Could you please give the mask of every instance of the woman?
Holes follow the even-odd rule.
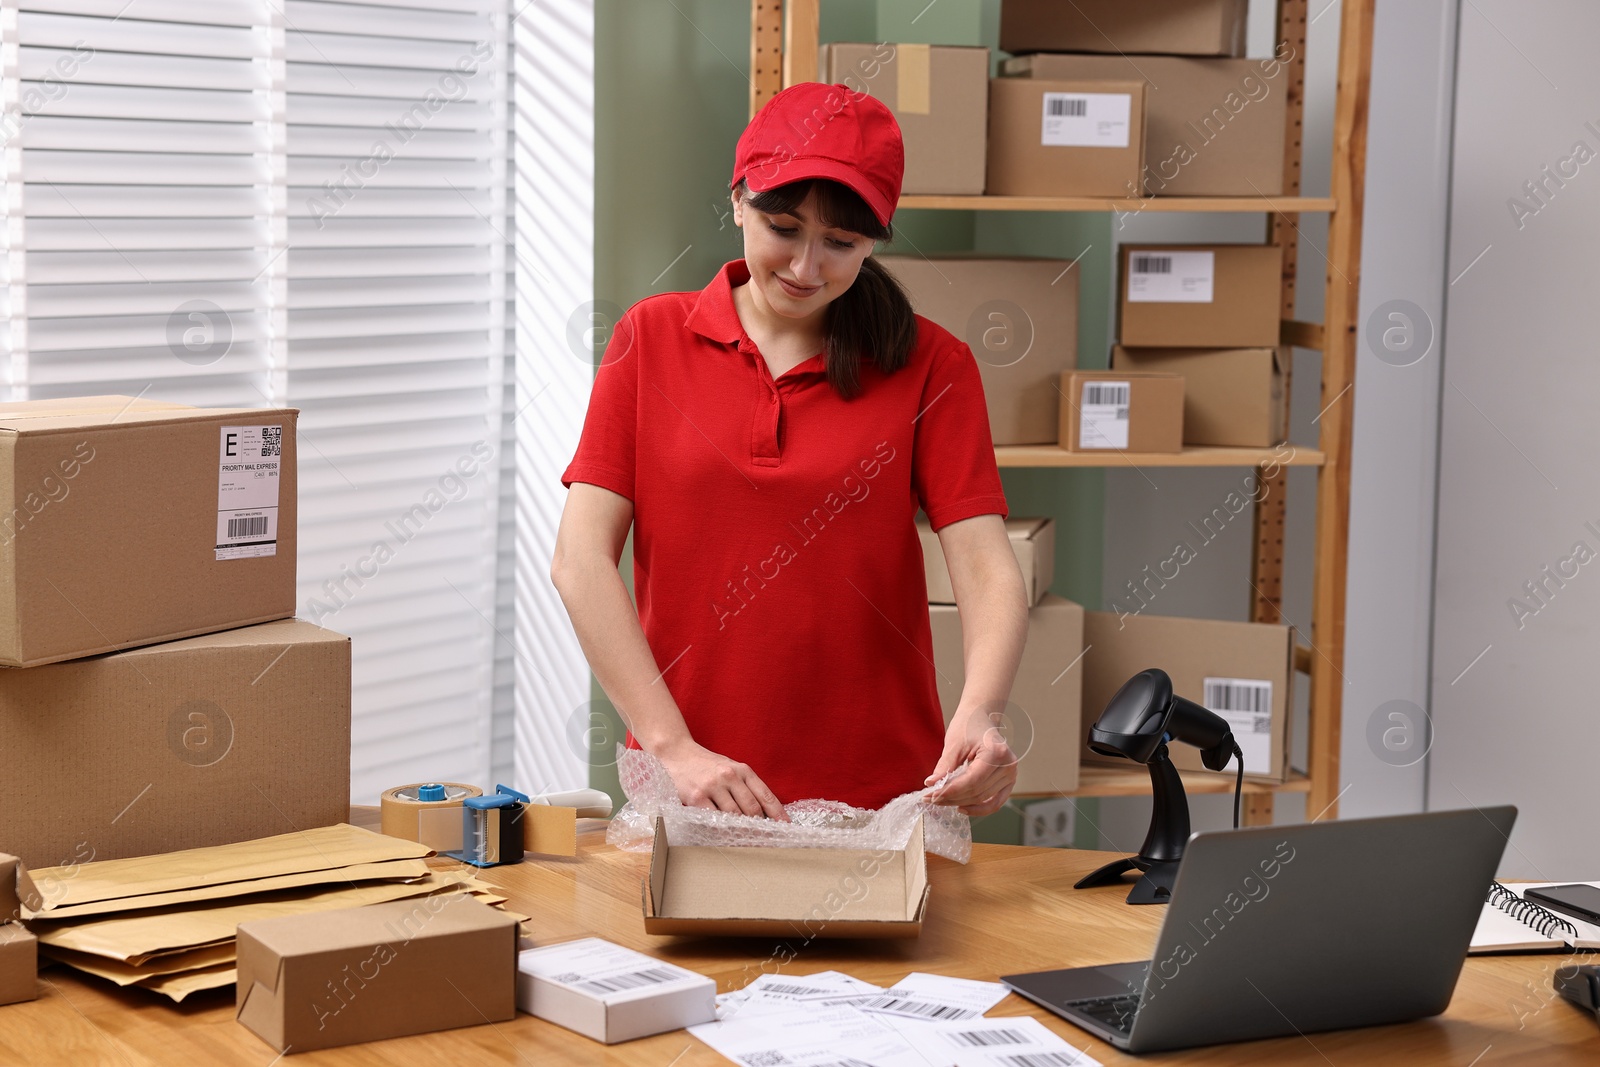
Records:
[[[904,169],[900,129],[884,104],[841,87],[805,82],[774,96],[740,137],[731,187],[733,217],[743,234],[745,258],[727,263],[703,291],[649,296],[631,307],[613,333],[596,377],[577,454],[561,480],[570,490],[560,524],[551,572],[591,667],[630,728],[630,742],[661,760],[686,804],[784,819],[783,803],[813,796],[870,808],[964,768],[930,798],[978,816],[998,810],[1016,782],[1015,758],[998,728],[1025,640],[1027,610],[1022,579],[1002,524],[1006,513],[976,361],[967,345],[912,311],[903,291],[871,255],[875,241],[887,240]],[[937,695],[922,557],[913,521],[920,504],[942,541],[963,623],[965,682],[958,709],[946,729]],[[616,567],[631,523],[634,533],[636,615]]]

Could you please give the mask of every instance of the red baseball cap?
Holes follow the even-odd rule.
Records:
[[[749,190],[759,192],[806,179],[830,179],[849,187],[865,201],[879,222],[888,226],[900,195],[904,168],[904,148],[900,129],[890,109],[879,100],[841,85],[804,81],[781,91],[763,106],[739,138],[730,189],[743,178]]]

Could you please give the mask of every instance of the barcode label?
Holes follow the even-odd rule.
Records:
[[[268,530],[268,520],[266,516],[229,519],[227,537],[231,539],[243,537],[258,537],[266,534]]]
[[[1205,706],[1216,712],[1235,711],[1271,716],[1272,686],[1271,681],[1239,679],[1205,678],[1203,685]]]
[[[956,1044],[967,1047],[983,1047],[1028,1044],[1032,1039],[1018,1030],[1005,1029],[998,1030],[963,1031],[946,1035]]]
[[[861,1002],[858,1006],[861,1010],[906,1015],[922,1018],[949,1020],[961,1020],[979,1017],[983,1013],[965,1007],[928,1001],[922,1001],[894,996],[879,996]]]
[[[276,554],[280,476],[282,457],[282,425],[224,426],[220,428],[219,472],[215,556],[217,560],[272,556]]]
[[[1127,300],[1131,303],[1210,303],[1213,299],[1215,264],[1215,253],[1211,251],[1160,250],[1147,252],[1130,252],[1128,257]]]
[[[1041,119],[1041,145],[1058,147],[1129,148],[1133,97],[1124,93],[1074,93],[1044,92]]]
[[[1083,403],[1098,405],[1114,405],[1126,407],[1130,403],[1131,383],[1111,382],[1087,382],[1084,387]]]
[[[1079,411],[1080,415],[1078,448],[1083,449],[1126,449],[1129,445],[1131,393],[1131,381],[1089,381],[1084,383]]]
[[[828,995],[831,991],[812,986],[801,986],[782,983],[769,983],[759,987],[760,993],[779,996],[790,996],[815,997]]]
[[[577,988],[595,994],[604,994],[639,988],[678,980],[683,977],[679,972],[663,968],[651,968],[645,970],[583,981],[575,983]]]
[[[1243,754],[1245,772],[1259,774],[1272,773],[1271,751],[1273,697],[1273,683],[1269,680],[1219,677],[1205,677],[1202,682],[1203,704],[1227,721]]]
[[[1073,1067],[1080,1062],[1077,1052],[1043,1052],[1041,1053],[1022,1053],[1003,1055],[999,1060],[1010,1067]]]

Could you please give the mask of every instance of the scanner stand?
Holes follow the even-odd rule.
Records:
[[[1074,889],[1119,884],[1128,871],[1138,870],[1141,874],[1127,898],[1127,904],[1164,904],[1169,901],[1185,846],[1191,832],[1186,794],[1180,777],[1163,742],[1156,750],[1147,764],[1152,784],[1153,807],[1151,825],[1138,855],[1106,864],[1075,883]]]

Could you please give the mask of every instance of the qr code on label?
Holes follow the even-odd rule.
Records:
[[[788,1062],[787,1058],[780,1052],[771,1050],[749,1053],[743,1057],[744,1062],[751,1067],[777,1067]]]
[[[261,453],[262,457],[281,456],[282,446],[282,426],[270,426],[262,428],[262,440]]]

